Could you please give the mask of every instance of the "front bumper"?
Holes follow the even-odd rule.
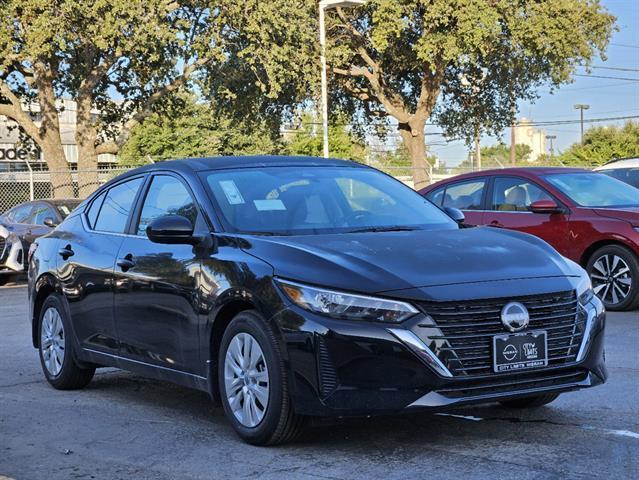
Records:
[[[604,343],[605,313],[601,302],[595,298],[585,307],[587,319],[580,352],[575,362],[511,373],[495,373],[470,377],[448,374],[430,356],[419,352],[408,339],[417,335],[401,336],[396,329],[414,333],[415,325],[420,323],[420,316],[401,325],[389,325],[337,320],[313,314],[294,306],[281,311],[273,318],[282,333],[283,347],[288,366],[290,381],[290,392],[295,410],[301,414],[320,416],[352,416],[394,413],[419,409],[441,409],[453,406],[489,402],[552,392],[562,392],[599,385],[606,381],[607,373],[604,362]],[[421,347],[429,349],[423,341]]]
[[[14,237],[14,240],[4,239],[4,237],[0,243],[0,274],[12,274],[24,271],[24,254],[21,242]]]

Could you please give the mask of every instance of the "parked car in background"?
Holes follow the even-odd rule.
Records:
[[[236,433],[252,444],[273,444],[292,440],[311,416],[357,416],[442,408],[471,403],[499,402],[511,408],[537,407],[553,401],[559,393],[602,384],[607,376],[603,356],[604,308],[593,292],[587,272],[536,237],[505,230],[463,228],[443,211],[400,182],[372,168],[354,162],[306,157],[254,157],[193,159],[159,163],[135,169],[105,184],[49,235],[36,240],[29,268],[29,296],[33,346],[38,348],[45,377],[55,389],[82,388],[90,382],[97,366],[112,366],[206,391],[221,404]]]
[[[615,159],[596,169],[595,170],[625,182],[639,189],[639,158],[624,158],[622,159]]]
[[[595,292],[610,310],[625,310],[639,307],[639,190],[614,178],[587,170],[562,168],[507,168],[466,174],[445,180],[427,187],[419,192],[438,206],[458,208],[464,212],[468,223],[516,230],[535,235],[545,240],[562,254],[586,268],[591,277]]]
[[[76,199],[57,199],[53,200],[41,200],[23,203],[12,208],[0,216],[0,285],[5,283],[14,275],[25,271],[27,267],[27,256],[30,246],[35,239],[50,232],[57,225],[63,221],[81,201]]]

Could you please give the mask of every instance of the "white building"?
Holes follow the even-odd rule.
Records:
[[[531,150],[529,161],[533,162],[537,160],[539,156],[546,153],[546,132],[535,128],[528,119],[523,118],[515,125],[515,144],[523,144],[529,146]]]
[[[46,161],[41,152],[30,152],[20,144],[19,133],[15,123],[4,116],[0,116],[0,162],[10,162],[23,163],[28,161],[38,165],[43,165]],[[75,101],[69,100],[60,100],[58,103],[61,137],[63,147],[67,161],[72,165],[78,163],[78,150],[75,140],[77,117],[77,106]],[[41,123],[41,117],[39,105],[33,103],[30,107],[24,106],[24,110],[29,112],[36,124]],[[99,163],[112,165],[117,162],[117,156],[110,154],[103,154],[98,156]],[[100,113],[96,110],[92,113],[96,116]]]

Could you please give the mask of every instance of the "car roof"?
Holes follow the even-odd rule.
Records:
[[[139,173],[147,171],[162,170],[166,169],[182,171],[189,170],[194,172],[211,170],[241,168],[269,167],[270,166],[332,166],[355,167],[367,167],[364,165],[353,161],[330,158],[325,158],[306,156],[250,155],[252,156],[228,156],[193,158],[189,158],[165,161],[147,165],[140,167],[129,172],[130,173]]]
[[[432,190],[438,186],[461,180],[468,179],[478,178],[486,176],[507,176],[511,175],[538,176],[550,174],[577,173],[594,173],[590,170],[581,168],[565,167],[511,167],[507,168],[491,169],[466,173],[441,180],[424,188],[420,191],[428,191]]]
[[[630,157],[628,158],[623,158],[615,159],[610,161],[604,165],[595,169],[598,171],[603,170],[607,170],[629,168],[639,168],[639,157]]]

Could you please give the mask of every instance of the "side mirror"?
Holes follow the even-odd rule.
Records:
[[[459,224],[463,224],[465,221],[465,217],[464,213],[460,210],[456,208],[450,207],[444,207],[444,210],[446,214],[452,218],[455,222]]]
[[[555,201],[551,200],[539,200],[534,202],[530,204],[530,209],[533,213],[542,214],[549,214],[560,213],[564,210],[559,207]]]
[[[176,215],[168,215],[154,219],[147,227],[146,232],[147,236],[152,242],[160,244],[185,244],[196,245],[201,241],[201,237],[193,235],[194,228],[190,220],[182,216]]]
[[[54,228],[58,226],[58,224],[54,219],[50,217],[46,217],[45,219],[44,217],[43,224],[46,226],[52,228]]]

